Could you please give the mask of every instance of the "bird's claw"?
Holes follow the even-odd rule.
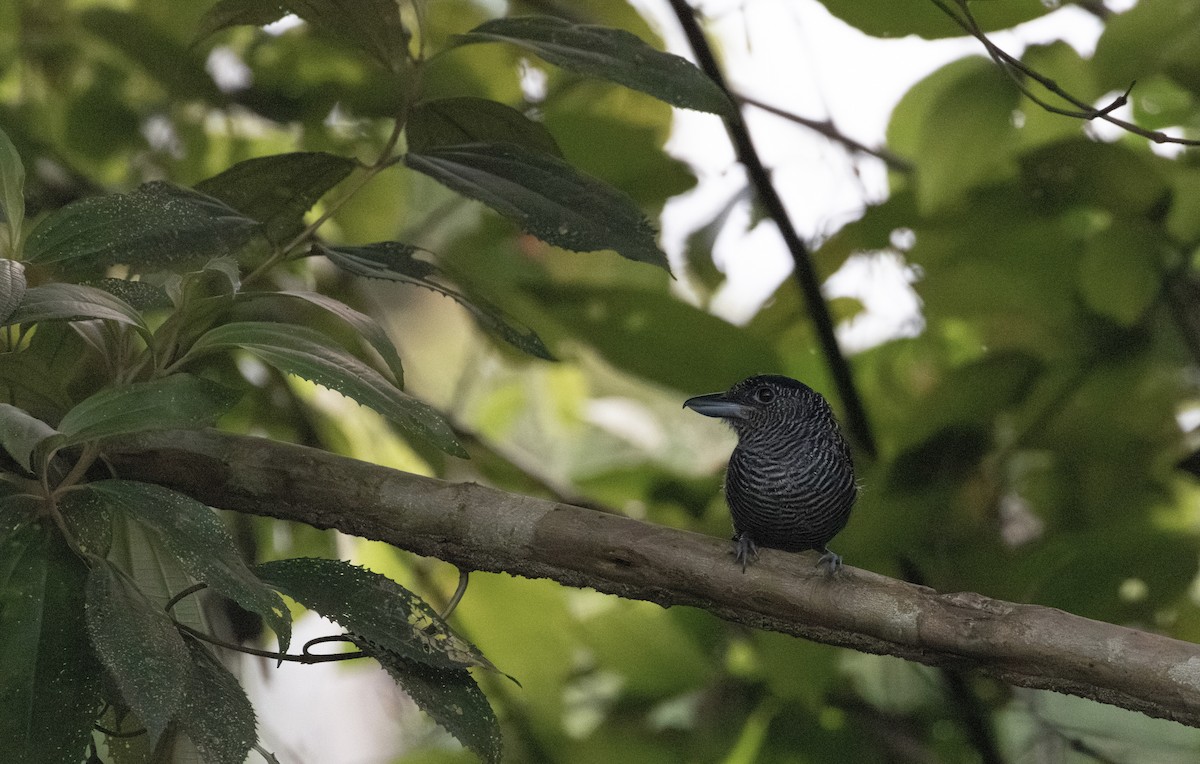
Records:
[[[736,545],[734,551],[735,561],[740,564],[744,573],[750,563],[758,558],[759,553],[757,545],[751,537],[746,533],[742,533],[735,537]]]
[[[816,563],[817,569],[828,568],[827,575],[834,575],[840,572],[843,566],[842,559],[840,555],[825,548],[821,556]]]

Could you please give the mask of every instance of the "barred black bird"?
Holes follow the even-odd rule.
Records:
[[[738,444],[732,453],[725,480],[725,491],[734,526],[735,558],[744,568],[758,553],[758,545],[789,551],[820,550],[817,567],[827,566],[831,573],[841,570],[841,557],[827,548],[827,543],[846,526],[857,491],[851,454],[825,398],[799,381],[779,375],[759,375],[741,381],[726,392],[689,398],[683,406],[704,415],[724,419],[738,434]]]

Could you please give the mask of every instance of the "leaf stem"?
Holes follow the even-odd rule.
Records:
[[[239,644],[233,643],[217,638],[179,622],[175,620],[175,626],[183,632],[194,638],[212,645],[254,656],[273,659],[274,660],[310,664],[350,660],[368,656],[362,652],[325,655],[306,653],[302,655],[298,655],[258,649]]]

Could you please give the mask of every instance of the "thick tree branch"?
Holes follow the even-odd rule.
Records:
[[[153,433],[111,444],[105,455],[122,476],[171,486],[213,506],[296,521],[385,542],[471,570],[496,571],[594,589],[627,598],[702,608],[730,621],[868,652],[893,655],[931,665],[977,668],[1015,685],[1068,693],[1200,727],[1200,646],[1039,606],[1008,603],[972,593],[945,594],[850,567],[834,579],[817,572],[812,555],[768,551],[744,574],[730,559],[728,541],[467,483],[454,484],[375,466],[304,447],[211,431]]]

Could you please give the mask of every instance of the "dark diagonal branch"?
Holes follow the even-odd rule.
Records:
[[[308,448],[212,431],[151,433],[110,445],[106,454],[120,475],[173,487],[214,506],[331,528],[450,562],[464,570],[501,571],[658,603],[699,607],[729,621],[868,652],[893,655],[931,665],[981,670],[1012,684],[1067,693],[1200,727],[1200,646],[1039,606],[1010,603],[971,593],[948,594],[849,567],[832,579],[816,571],[813,555],[766,551],[745,575],[731,560],[727,541],[468,483],[454,484],[375,466]]]
[[[800,237],[754,145],[740,111],[735,110],[724,121],[739,160],[746,169],[750,183],[768,214],[775,222],[794,263],[793,275],[800,288],[815,326],[822,351],[827,362],[845,412],[846,428],[862,451],[871,456],[876,454],[875,440],[866,411],[855,387],[849,365],[837,342],[834,323],[825,301],[809,250]],[[669,0],[702,70],[729,95],[729,90],[710,46],[695,17],[693,10],[685,0]]]
[[[738,102],[749,105],[808,128],[829,139],[844,146],[852,151],[872,156],[881,160],[891,169],[899,172],[908,173],[914,169],[912,163],[890,151],[882,148],[874,148],[858,141],[840,132],[831,120],[818,120],[801,116],[742,94],[735,93],[734,96]]]
[[[1133,84],[1110,104],[1098,109],[1059,86],[1056,81],[1041,74],[999,47],[988,38],[973,16],[966,0],[930,0],[958,26],[981,43],[995,63],[1011,77],[1023,94],[1041,108],[1052,113],[1088,121],[1098,119],[1109,123],[1159,144],[1170,143],[1191,146],[1200,146],[1200,141],[1174,137],[1160,131],[1149,130],[1133,123],[1113,116],[1112,112],[1127,103]],[[1069,109],[1051,104],[1032,91],[1025,83],[1026,78],[1035,82],[1047,91],[1074,107]],[[951,1],[957,8],[951,7]]]

